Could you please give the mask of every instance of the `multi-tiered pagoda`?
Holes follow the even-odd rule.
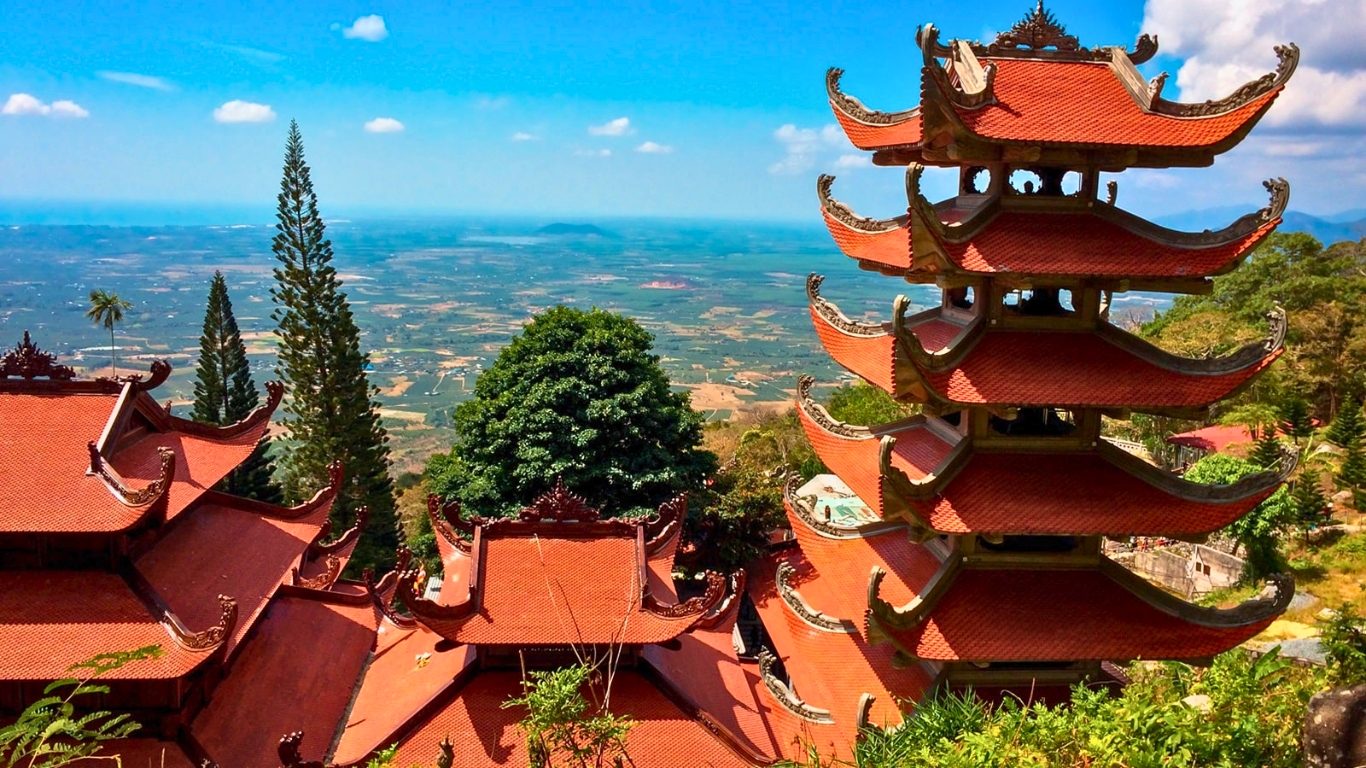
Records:
[[[1149,82],[1135,68],[1156,54],[1157,40],[1144,34],[1135,47],[1082,48],[1041,5],[991,44],[941,40],[933,25],[919,29],[921,104],[903,112],[875,112],[840,90],[841,70],[827,74],[830,105],[849,140],[881,166],[907,166],[908,212],[893,219],[866,219],[831,197],[831,176],[817,182],[823,216],[837,244],[859,267],[942,289],[940,306],[910,315],[908,299],[897,297],[886,323],[850,319],[821,293],[823,277],[811,275],[807,285],[812,321],[825,348],[838,363],[901,402],[920,404],[922,415],[884,425],[856,426],[836,421],[811,397],[811,379],[801,380],[799,416],[820,458],[872,510],[874,521],[852,524],[792,489],[786,499],[796,543],[767,559],[749,588],[791,691],[799,692],[805,738],[844,750],[861,722],[899,723],[901,706],[939,687],[1056,698],[1081,679],[1103,684],[1120,674],[1112,662],[1145,659],[1202,660],[1247,641],[1284,610],[1293,590],[1289,577],[1276,577],[1261,596],[1231,610],[1200,607],[1173,597],[1114,563],[1102,551],[1106,537],[1155,536],[1196,539],[1236,521],[1276,489],[1294,462],[1225,487],[1188,483],[1114,446],[1101,435],[1102,420],[1144,413],[1203,418],[1211,405],[1241,392],[1281,354],[1286,318],[1275,312],[1266,339],[1222,357],[1190,360],[1164,351],[1108,322],[1113,295],[1129,290],[1206,293],[1214,276],[1232,271],[1278,224],[1289,194],[1285,180],[1269,180],[1270,204],[1220,230],[1190,233],[1167,230],[1116,207],[1117,184],[1099,176],[1132,168],[1201,167],[1239,143],[1271,106],[1298,62],[1296,46],[1277,47],[1278,68],[1223,99],[1188,105],[1163,98],[1164,74]],[[920,192],[926,166],[958,169],[958,195],[933,203]]]

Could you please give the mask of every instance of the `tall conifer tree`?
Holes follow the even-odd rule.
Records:
[[[203,329],[199,362],[196,370],[195,399],[192,417],[197,422],[221,426],[234,423],[248,416],[260,403],[259,393],[251,376],[245,348],[233,312],[226,281],[221,272],[216,272],[211,283]],[[263,437],[249,458],[223,480],[218,488],[232,494],[274,503],[281,501],[281,492],[272,479],[273,467],[267,454],[269,435]]]
[[[350,526],[356,507],[369,507],[369,525],[351,562],[355,567],[371,565],[390,560],[398,540],[386,434],[365,372],[370,360],[360,349],[359,332],[332,262],[333,253],[317,203],[297,123],[290,122],[277,215],[278,221],[272,249],[279,263],[274,272],[278,284],[272,291],[279,338],[278,373],[290,389],[283,421],[295,446],[283,461],[285,495],[289,501],[300,501],[327,482],[327,464],[336,459],[345,464],[346,481],[332,511],[336,531]]]

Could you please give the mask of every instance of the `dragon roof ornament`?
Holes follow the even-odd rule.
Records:
[[[664,548],[669,542],[674,540],[677,533],[680,529],[688,507],[688,498],[686,494],[679,495],[658,506],[656,514],[645,519],[640,523],[644,526],[645,550],[648,556],[655,554]]]
[[[427,508],[429,520],[435,533],[454,547],[467,554],[471,551],[473,537],[477,526],[484,524],[483,518],[476,516],[468,520],[462,517],[459,499],[445,500],[438,494],[433,493],[428,495]]]
[[[355,523],[334,540],[325,543],[323,539],[331,533],[332,527],[331,520],[326,521],[315,540],[308,548],[308,555],[313,558],[337,554],[359,538],[369,521],[369,510],[367,506],[360,506],[355,513]]]
[[[601,514],[595,509],[591,508],[583,497],[568,491],[561,477],[557,477],[553,488],[535,499],[529,506],[523,508],[518,514],[518,520],[522,522],[596,522]]]
[[[1078,37],[1066,34],[1065,26],[1058,22],[1052,13],[1044,8],[1043,0],[1038,0],[1035,10],[1018,22],[1009,30],[999,34],[991,46],[1007,49],[1023,48],[1033,50],[1052,48],[1062,51],[1075,51],[1080,49]]]
[[[1114,60],[1117,54],[1122,53],[1135,65],[1145,63],[1153,58],[1158,50],[1158,39],[1156,35],[1141,34],[1132,50],[1125,50],[1120,46],[1099,46],[1089,49],[1081,47],[1076,37],[1067,34],[1064,26],[1040,4],[1009,30],[999,34],[991,44],[984,44],[978,41],[966,42],[969,49],[978,57],[1108,62]],[[950,55],[950,48],[934,43],[934,56],[947,59]],[[916,30],[916,43],[924,48],[923,27]]]
[[[757,655],[763,681],[768,691],[783,708],[800,719],[819,724],[834,724],[835,722],[829,710],[813,707],[800,699],[789,685],[778,678],[774,670],[777,660],[773,653],[762,645],[758,650]]]
[[[706,630],[718,628],[732,618],[738,610],[741,598],[745,591],[747,578],[746,573],[742,568],[732,574],[730,578],[730,591],[712,613],[704,617],[695,624],[694,628]]]
[[[905,217],[885,219],[875,219],[858,215],[847,205],[833,198],[830,193],[835,176],[821,173],[817,181],[817,192],[823,210],[833,218],[853,230],[875,234],[895,230],[903,226]]]
[[[840,82],[845,70],[832,67],[826,72],[826,83],[828,100],[838,111],[859,123],[878,126],[896,125],[915,118],[921,113],[918,107],[891,113],[868,109],[860,100],[841,91]]]
[[[217,599],[220,606],[220,615],[217,624],[204,630],[196,632],[189,631],[168,610],[163,612],[162,620],[165,625],[170,628],[177,643],[185,649],[195,651],[205,651],[214,649],[222,645],[231,634],[237,621],[237,605],[233,598],[223,595],[218,595]]]
[[[796,589],[792,583],[797,571],[787,560],[778,564],[775,576],[776,585],[781,599],[802,621],[820,631],[845,634],[855,634],[859,631],[853,623],[826,614],[812,607]]]
[[[720,605],[726,593],[727,578],[722,574],[714,571],[706,571],[705,576],[706,586],[704,594],[673,605],[659,603],[650,593],[645,594],[641,603],[641,609],[658,617],[668,619],[701,618],[715,609]]]
[[[94,441],[87,443],[90,460],[89,474],[98,476],[112,490],[124,505],[131,507],[142,507],[164,498],[168,492],[175,475],[176,467],[176,455],[174,450],[164,447],[156,448],[160,458],[160,469],[158,478],[140,489],[131,488],[109,466]]]
[[[809,302],[814,310],[831,326],[852,336],[871,337],[887,336],[887,330],[880,324],[869,324],[850,319],[835,305],[820,295],[820,287],[826,278],[822,275],[810,273],[806,282],[806,290]]]
[[[1150,108],[1154,113],[1183,118],[1213,116],[1227,113],[1242,107],[1284,85],[1293,74],[1299,62],[1300,50],[1293,42],[1273,49],[1279,59],[1276,70],[1245,84],[1227,97],[1198,103],[1181,103],[1169,101],[1157,95],[1153,98]]]
[[[291,569],[291,586],[318,591],[326,591],[336,582],[343,568],[343,559],[335,554],[325,554],[324,571],[312,577],[302,577],[299,568],[295,567]]]
[[[392,601],[397,589],[398,574],[405,572],[410,566],[412,559],[412,551],[405,546],[400,546],[396,551],[397,559],[395,569],[387,573],[376,583],[373,569],[367,568],[362,572],[362,581],[375,609],[392,623],[401,628],[409,629],[416,627],[416,622],[413,618],[400,614],[393,608]]]
[[[832,417],[826,409],[812,398],[811,389],[814,383],[814,378],[808,375],[799,376],[798,397],[799,407],[814,421],[825,430],[839,436],[856,439],[869,439],[873,436],[867,427],[847,424]]]

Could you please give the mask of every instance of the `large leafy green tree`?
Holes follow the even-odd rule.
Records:
[[[1247,580],[1255,580],[1285,570],[1284,559],[1280,552],[1279,543],[1281,534],[1298,520],[1294,501],[1287,487],[1283,485],[1246,515],[1232,523],[1225,529],[1235,540],[1246,563],[1243,578]],[[1245,476],[1263,469],[1252,462],[1217,452],[1196,462],[1184,475],[1185,479],[1198,483],[1222,485],[1232,484]]]
[[[303,500],[328,481],[328,463],[338,459],[345,464],[346,480],[332,511],[339,531],[348,526],[356,508],[363,505],[370,510],[369,525],[352,560],[353,567],[372,565],[390,558],[397,543],[395,507],[386,434],[366,374],[368,355],[361,350],[359,331],[332,262],[333,254],[318,207],[298,126],[290,122],[272,251],[280,264],[273,270],[278,284],[272,289],[279,342],[278,373],[290,390],[283,421],[293,446],[283,461],[284,490],[287,501]]]
[[[1366,421],[1363,417],[1362,407],[1356,399],[1349,396],[1344,401],[1326,435],[1327,439],[1341,449],[1342,457],[1334,483],[1340,488],[1352,490],[1354,497],[1362,490],[1366,488],[1366,447],[1363,447],[1363,439],[1366,435]],[[1353,505],[1360,507],[1359,499]]]
[[[201,347],[194,388],[195,396],[192,418],[201,423],[221,426],[235,423],[247,417],[260,403],[259,393],[251,375],[245,347],[234,315],[226,280],[217,270],[211,282],[200,343]],[[272,480],[273,468],[268,455],[269,435],[263,437],[249,458],[229,474],[218,487],[225,492],[272,503],[281,501],[281,492]]]
[[[477,380],[474,397],[456,408],[453,421],[458,437],[449,455],[436,455],[427,468],[434,492],[460,499],[469,510],[488,516],[510,515],[552,487],[557,477],[607,515],[653,508],[678,493],[696,489],[716,467],[715,456],[701,448],[703,417],[692,409],[687,394],[673,392],[656,356],[651,353],[653,337],[630,318],[595,308],[590,312],[559,305],[535,317]]]

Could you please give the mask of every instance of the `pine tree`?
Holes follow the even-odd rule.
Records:
[[[327,465],[336,459],[344,462],[346,479],[332,512],[337,531],[350,527],[356,507],[368,506],[370,523],[352,560],[352,569],[379,564],[391,558],[398,541],[387,437],[365,372],[369,356],[361,351],[358,329],[332,262],[333,253],[317,203],[297,123],[290,124],[272,249],[279,263],[274,272],[278,285],[271,291],[276,305],[272,316],[279,325],[278,373],[290,391],[283,421],[294,447],[283,461],[284,489],[288,501],[301,501],[327,482]]]
[[[1301,397],[1292,397],[1283,404],[1279,410],[1279,414],[1283,422],[1283,431],[1295,440],[1302,440],[1313,435],[1314,428],[1308,403]]]
[[[246,418],[260,403],[259,393],[251,376],[245,348],[233,312],[226,281],[222,273],[216,271],[211,283],[202,335],[200,339],[201,349],[194,388],[195,399],[192,417],[197,422],[214,425],[228,425]],[[250,456],[220,483],[219,491],[276,504],[282,499],[280,489],[272,482],[273,466],[268,456],[269,436],[265,435]]]
[[[1304,532],[1308,544],[1308,532],[1311,527],[1324,521],[1323,513],[1327,506],[1327,501],[1320,487],[1316,473],[1305,471],[1296,482],[1292,495],[1297,523]]]
[[[1366,486],[1366,450],[1363,449],[1362,440],[1366,432],[1366,422],[1363,418],[1361,405],[1354,397],[1347,397],[1327,433],[1327,439],[1342,449],[1342,459],[1334,484],[1341,489],[1353,490],[1354,495]],[[1360,502],[1353,504],[1360,508]]]
[[[1267,424],[1262,426],[1249,460],[1263,470],[1274,470],[1279,467],[1281,459],[1281,450],[1275,425]]]

